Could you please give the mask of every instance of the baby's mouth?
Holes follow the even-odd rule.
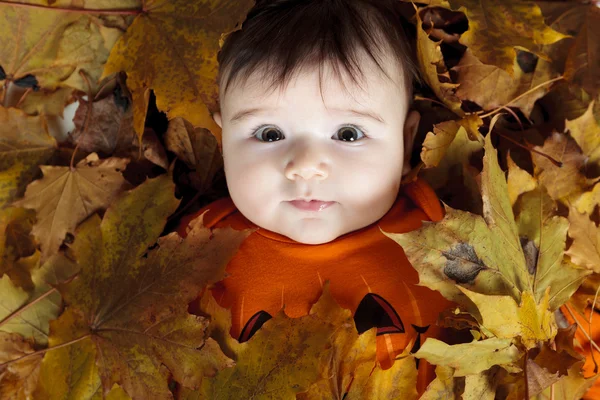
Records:
[[[303,211],[319,212],[327,208],[336,202],[331,201],[327,201],[313,200],[309,201],[299,200],[288,201],[295,207]]]

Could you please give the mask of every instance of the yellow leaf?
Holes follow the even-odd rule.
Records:
[[[596,163],[600,161],[600,115],[594,116],[594,107],[595,101],[591,101],[585,113],[581,116],[573,120],[565,120],[565,127],[570,131],[570,135],[574,138],[585,155],[587,155],[589,162]]]
[[[537,181],[526,171],[522,169],[513,161],[510,155],[507,158],[508,171],[507,186],[508,193],[511,205],[514,206],[519,196],[536,188],[537,186]]]
[[[41,364],[39,383],[35,393],[35,398],[42,398],[52,400],[65,399],[102,399],[101,383],[98,366],[96,362],[97,351],[83,315],[79,310],[69,307],[58,319],[51,322],[51,334],[49,343],[50,347],[66,345],[55,350],[46,352]]]
[[[235,367],[220,370],[214,379],[204,379],[199,393],[200,398],[213,399],[235,399],[268,396],[272,398],[293,398],[296,393],[304,391],[321,376],[321,370],[325,362],[331,358],[333,326],[314,315],[308,315],[298,318],[289,318],[282,310],[269,320],[247,341],[239,345]]]
[[[394,363],[391,368],[384,370],[376,368],[364,383],[358,382],[353,383],[350,391],[344,399],[348,400],[377,399],[382,399],[409,400],[418,398],[418,393],[416,389],[418,372],[415,366],[415,359],[413,355],[408,355],[408,347],[398,358]]]
[[[445,366],[454,368],[454,376],[459,377],[469,375],[477,374],[490,368],[495,365],[508,366],[517,363],[522,354],[512,343],[510,339],[493,338],[461,344],[453,345],[449,345],[436,339],[428,338],[414,356],[425,359],[432,364]]]
[[[539,342],[551,340],[557,334],[557,327],[554,315],[549,308],[549,299],[550,287],[546,287],[543,299],[540,303],[536,303],[534,295],[528,291],[522,292],[522,301],[517,311],[521,333],[520,338],[524,345],[529,349],[536,347]]]
[[[433,126],[433,132],[428,133],[423,143],[423,147],[421,153],[421,158],[427,168],[438,166],[447,155],[449,159],[446,165],[451,165],[459,163],[464,164],[468,163],[468,155],[482,147],[483,139],[478,129],[484,122],[476,115],[468,115],[464,119],[456,121],[455,120],[447,121]]]
[[[352,399],[359,392],[356,388],[360,388],[377,375],[380,368],[376,366],[376,327],[358,335],[351,311],[340,307],[331,295],[329,287],[330,282],[327,280],[323,286],[323,293],[317,302],[311,308],[310,313],[335,326],[335,332],[331,339],[332,347],[330,361],[322,367],[321,377],[318,381],[311,385],[307,392],[299,394],[295,397],[299,400],[333,398],[340,398]],[[416,381],[411,389],[416,390]],[[391,398],[386,395],[378,398]]]
[[[36,265],[40,254],[34,254],[36,266],[31,270],[33,289],[26,291],[15,286],[6,274],[0,280],[0,331],[18,333],[31,340],[38,346],[45,346],[48,341],[49,322],[57,317],[61,310],[61,296],[53,287],[65,281],[74,275],[78,270],[78,266],[66,259],[57,263],[57,257],[53,257],[41,267]]]
[[[588,214],[580,213],[571,208],[568,218],[570,223],[569,228],[569,236],[573,239],[573,243],[566,252],[574,263],[578,265],[592,270],[598,274],[600,271],[600,228],[596,226],[594,222],[590,219]]]
[[[178,0],[167,2],[156,0],[147,0],[144,5],[145,12],[138,15],[129,28],[113,48],[104,70],[103,77],[115,72],[124,71],[128,74],[128,84],[146,93],[150,89],[154,90],[158,109],[165,111],[169,119],[180,116],[190,121],[193,125],[209,129],[221,144],[221,130],[211,118],[209,111],[215,112],[214,105],[217,95],[216,78],[218,69],[217,56],[221,34],[232,30],[243,18],[254,3],[250,0],[232,2],[223,0],[190,2],[186,0]],[[145,97],[134,94],[134,106],[141,122],[145,119],[146,108],[142,103]],[[139,137],[143,135],[143,122],[134,124]]]
[[[438,365],[435,370],[436,377],[428,386],[426,390],[421,397],[420,400],[428,400],[449,399],[454,398],[456,394],[455,392],[458,388],[454,381],[454,369],[446,366]]]
[[[545,24],[540,8],[534,2],[524,2],[517,0],[500,1],[488,0],[449,0],[453,9],[464,12],[469,20],[469,29],[461,35],[459,42],[468,47],[479,60],[485,64],[494,65],[504,70],[514,77],[513,63],[516,56],[516,48],[528,51],[537,55],[543,59],[549,60],[548,56],[542,52],[541,45],[554,43],[569,36],[553,30]]]
[[[80,76],[79,71],[83,69],[90,78],[93,94],[97,89],[96,85],[113,43],[105,41],[105,38],[114,38],[114,34],[120,34],[120,30],[106,27],[98,23],[91,14],[57,12],[51,8],[16,7],[5,3],[0,5],[0,14],[2,18],[0,25],[0,35],[11,40],[5,40],[0,50],[0,62],[9,80],[16,81],[26,79],[30,87],[35,86],[53,90],[60,86],[69,86],[87,93],[88,87],[84,79]],[[105,31],[112,31],[112,35]]]
[[[24,198],[13,203],[18,206],[35,209],[37,213],[37,221],[32,232],[41,245],[43,261],[58,250],[67,233],[73,233],[79,223],[97,211],[106,208],[128,185],[122,175],[129,160],[116,158],[101,160],[94,152],[77,164],[73,171],[69,167],[41,166],[44,177],[28,185]]]

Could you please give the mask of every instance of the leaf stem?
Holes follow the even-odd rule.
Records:
[[[26,310],[42,300],[51,294],[57,291],[56,287],[48,291],[29,303],[26,304],[22,306],[16,310],[11,314],[10,314],[0,321],[0,327],[1,327],[7,322],[11,319],[17,316]]]
[[[479,116],[482,118],[488,117],[498,112],[509,105],[515,102],[521,98],[529,94],[534,91],[543,86],[559,80],[564,79],[564,78],[561,74],[561,76],[552,79],[542,83],[527,91],[518,96],[504,105],[497,108],[485,114]]]
[[[595,313],[594,308],[595,310],[595,306],[600,289],[600,285],[599,285],[596,291],[593,303],[592,304],[592,308],[590,312],[589,323],[589,328],[588,332],[590,337],[592,336],[592,331],[591,333],[592,325],[592,319]],[[595,366],[594,370],[594,374],[598,372],[598,365],[595,358],[592,346],[590,345],[591,356]]]
[[[8,6],[26,8],[42,9],[44,10],[62,12],[80,14],[110,15],[137,15],[143,13],[145,9],[137,9],[133,10],[129,9],[124,9],[120,10],[116,9],[81,9],[73,8],[51,7],[41,5],[33,4],[19,3],[15,3],[3,0],[0,0],[0,5],[4,5]]]
[[[562,167],[562,162],[556,160],[550,156],[533,148],[530,144],[526,142],[526,144],[524,145],[509,137],[501,133],[497,130],[496,129],[495,133],[507,140],[510,141],[518,146],[535,153],[546,158],[553,164],[558,167]]]
[[[577,319],[567,303],[565,303],[565,306],[567,310],[568,311],[575,322],[582,331],[583,333],[587,338],[590,342],[590,345],[600,352],[600,348],[596,343],[586,331]],[[593,308],[592,311],[593,313]]]
[[[90,332],[87,334],[78,338],[62,344],[56,346],[50,347],[33,352],[12,360],[0,364],[0,368],[4,367],[19,361],[26,358],[36,355],[43,354],[49,351],[54,350],[71,345],[92,336]]]

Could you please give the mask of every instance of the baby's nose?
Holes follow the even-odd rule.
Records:
[[[285,172],[286,177],[291,180],[295,180],[300,177],[306,180],[312,179],[325,180],[329,174],[329,165],[326,159],[326,155],[318,149],[307,146],[301,149],[296,149],[296,153],[294,155],[289,161],[286,167]]]

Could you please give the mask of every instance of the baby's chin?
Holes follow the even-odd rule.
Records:
[[[286,229],[281,229],[279,233],[289,238],[290,239],[302,244],[315,245],[325,244],[333,241],[344,234],[346,232],[340,232],[339,229],[332,229],[331,222],[327,223],[327,221],[319,220],[305,220],[301,224],[301,226],[293,227],[286,227]]]

